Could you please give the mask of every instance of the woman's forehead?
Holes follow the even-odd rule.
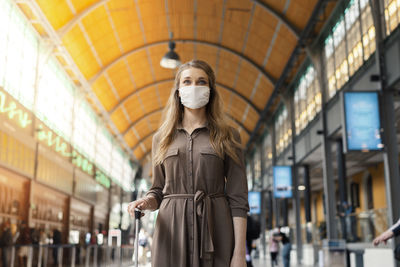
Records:
[[[208,78],[208,77],[204,70],[197,68],[190,67],[190,68],[183,70],[181,74],[181,79],[188,78],[197,79],[202,77],[204,78]]]

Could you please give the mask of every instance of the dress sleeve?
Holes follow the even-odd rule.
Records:
[[[156,198],[157,202],[157,209],[158,209],[160,205],[163,198],[163,191],[165,183],[165,173],[162,164],[158,164],[156,165],[153,160],[152,167],[152,173],[153,177],[152,181],[152,185],[150,189],[146,194],[146,196],[151,196]],[[159,141],[158,134],[153,135],[152,146],[152,161],[154,158],[155,154],[157,147],[158,149]]]
[[[246,218],[249,210],[248,199],[248,190],[246,174],[245,170],[243,150],[239,147],[236,151],[241,164],[239,164],[226,154],[225,157],[225,163],[224,163],[226,182],[226,193],[229,204],[231,211],[232,217],[242,217]],[[235,139],[241,144],[240,136],[237,130],[233,129],[233,134]]]
[[[391,232],[392,230],[395,236],[396,236],[400,235],[400,219],[399,219],[396,224],[395,224],[390,228]]]

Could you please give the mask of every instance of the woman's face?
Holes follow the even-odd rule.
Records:
[[[179,89],[180,87],[189,86],[209,86],[208,77],[204,70],[197,68],[192,68],[192,67],[182,71],[180,78],[179,85]]]

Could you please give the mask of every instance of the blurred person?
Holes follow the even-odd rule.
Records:
[[[18,237],[16,244],[20,246],[18,250],[18,254],[19,266],[24,266],[28,263],[27,262],[29,247],[32,243],[31,234],[31,232],[27,224],[23,221],[20,226],[20,229]]]
[[[54,228],[53,231],[53,244],[54,246],[52,252],[53,257],[53,261],[54,265],[58,266],[58,259],[59,245],[63,244],[62,243],[62,235],[60,231],[56,228]]]
[[[11,251],[11,247],[13,244],[13,238],[9,221],[7,221],[3,223],[0,239],[0,244],[2,259],[2,266],[8,266],[10,253]]]
[[[278,263],[279,245],[279,243],[274,237],[274,233],[278,232],[278,230],[274,230],[270,236],[269,243],[269,249],[271,260],[271,265],[272,267],[276,265],[277,267]]]
[[[290,265],[290,259],[291,245],[290,240],[285,233],[282,232],[281,233],[280,228],[278,232],[274,234],[274,239],[281,242],[283,246],[282,250],[282,254],[283,266],[285,267],[289,267]]]
[[[253,267],[252,263],[251,254],[253,247],[253,240],[255,240],[259,238],[261,229],[260,230],[260,225],[258,221],[253,218],[248,214],[247,217],[246,239],[246,262],[248,267]]]
[[[132,216],[136,207],[142,210],[159,210],[152,243],[152,265],[166,267],[185,266],[242,267],[246,266],[246,215],[248,211],[248,193],[243,154],[238,131],[229,126],[224,114],[218,91],[216,89],[215,75],[211,67],[205,61],[193,60],[180,66],[176,74],[173,88],[161,120],[162,124],[153,138],[152,146],[153,176],[152,186],[144,198],[131,202],[127,209]]]

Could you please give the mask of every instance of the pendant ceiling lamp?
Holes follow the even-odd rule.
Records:
[[[174,51],[175,47],[175,42],[171,40],[170,40],[168,46],[169,46],[169,50],[160,61],[160,65],[164,68],[173,69],[178,68],[181,63],[179,55]],[[171,39],[172,39],[172,33],[171,35]]]

